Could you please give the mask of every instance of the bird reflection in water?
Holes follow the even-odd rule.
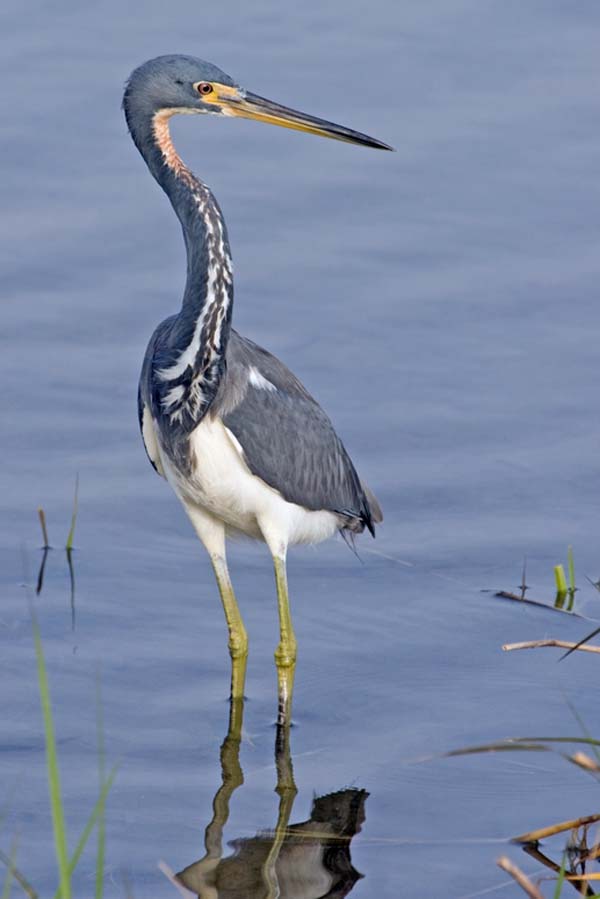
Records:
[[[277,724],[275,751],[279,805],[277,822],[274,830],[261,832],[255,837],[235,840],[230,843],[233,853],[223,858],[223,830],[229,816],[229,804],[234,791],[243,784],[243,774],[239,759],[243,714],[243,698],[231,699],[228,731],[220,751],[222,782],[213,800],[213,816],[205,832],[205,855],[177,874],[177,881],[199,899],[339,899],[349,894],[357,880],[363,876],[351,864],[350,841],[360,830],[365,818],[364,805],[369,794],[365,790],[353,788],[314,798],[309,820],[294,825],[289,823],[297,790],[294,779],[290,745],[289,708],[282,723]]]

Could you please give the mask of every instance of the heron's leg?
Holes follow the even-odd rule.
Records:
[[[289,603],[285,554],[273,556],[278,602],[280,633],[280,642],[275,653],[275,659],[278,667],[293,668],[296,662],[297,644],[293,628]]]
[[[266,516],[258,520],[259,526],[273,558],[278,602],[280,633],[280,641],[275,652],[275,658],[278,674],[279,702],[278,725],[289,724],[291,717],[291,707],[297,646],[290,613],[286,568],[287,538],[286,523],[273,517]]]
[[[217,556],[211,555],[211,560],[215,574],[221,598],[229,631],[229,647],[232,658],[236,658],[247,655],[247,649],[248,643],[247,636],[230,579],[225,556]]]
[[[278,726],[289,727],[291,720],[291,708],[294,680],[297,645],[292,623],[289,601],[285,555],[273,555],[278,602],[280,629],[280,641],[275,653],[278,677]]]
[[[209,554],[215,575],[225,614],[229,633],[229,650],[234,663],[238,660],[243,661],[243,665],[232,665],[232,698],[243,697],[243,687],[248,646],[247,635],[232,586],[227,565],[225,546],[225,528],[223,523],[192,503],[184,501],[184,506],[198,536]]]

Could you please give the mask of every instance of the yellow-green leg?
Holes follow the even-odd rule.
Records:
[[[280,641],[275,653],[275,660],[278,672],[278,725],[289,724],[291,719],[291,708],[297,647],[296,639],[293,628],[289,603],[285,557],[274,556],[274,564],[278,603],[280,630]]]
[[[274,557],[274,563],[278,603],[280,630],[280,642],[275,653],[275,660],[278,667],[293,667],[296,661],[297,645],[292,623],[289,602],[285,558]]]
[[[232,661],[232,685],[231,695],[234,700],[243,697],[243,692],[248,644],[247,634],[232,587],[226,562],[225,557],[211,557],[211,559],[221,598],[229,633],[228,645]]]
[[[243,693],[246,662],[248,647],[248,637],[241,616],[230,579],[226,560],[225,541],[225,528],[224,523],[182,495],[181,500],[198,536],[209,554],[216,578],[229,632],[229,651],[233,661],[241,660],[239,664],[232,664],[231,691],[232,699],[243,698]]]

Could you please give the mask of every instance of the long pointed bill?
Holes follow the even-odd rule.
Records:
[[[268,100],[245,90],[236,96],[219,96],[217,102],[225,114],[251,119],[346,142],[384,150],[394,150],[390,146],[369,136],[319,118],[311,116]]]

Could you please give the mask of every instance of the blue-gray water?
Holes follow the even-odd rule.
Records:
[[[219,747],[228,727],[226,631],[208,563],[174,496],[148,465],[136,428],[136,382],[145,344],[156,322],[178,307],[185,262],[177,221],[131,145],[119,108],[123,81],[135,64],[163,52],[188,52],[210,59],[260,94],[373,134],[398,148],[395,154],[378,153],[247,122],[183,119],[172,128],[181,155],[213,187],[228,221],[236,268],[236,327],[284,359],[329,412],[361,471],[382,501],[386,518],[376,541],[361,539],[362,565],[340,541],[291,553],[290,578],[299,652],[291,745],[298,795],[290,821],[307,820],[312,797],[353,785],[370,791],[362,830],[352,842],[353,865],[364,875],[352,897],[522,895],[493,862],[506,851],[530,873],[541,867],[503,842],[514,833],[598,810],[599,792],[590,777],[554,755],[499,755],[416,762],[424,756],[512,735],[578,733],[569,699],[596,733],[599,709],[595,656],[578,655],[557,666],[555,650],[502,654],[504,642],[545,637],[580,638],[593,625],[552,611],[495,600],[488,591],[518,585],[525,554],[533,596],[552,595],[552,568],[573,544],[584,615],[600,618],[600,598],[584,579],[600,575],[598,377],[600,242],[599,10],[596,3],[491,3],[474,0],[299,4],[190,3],[19,3],[9,0],[0,11],[3,211],[0,224],[2,429],[0,667],[0,795],[8,809],[0,834],[4,852],[18,832],[18,864],[44,897],[56,886],[30,617],[23,580],[34,584],[40,559],[37,505],[46,509],[51,543],[61,547],[68,531],[75,474],[80,476],[80,506],[75,543],[76,627],[72,632],[68,572],[62,551],[50,552],[38,612],[49,666],[71,847],[97,795],[95,677],[100,669],[108,761],[121,761],[107,810],[107,897],[124,897],[123,871],[134,896],[174,896],[157,863],[179,870],[203,855],[202,836],[220,780]],[[234,546],[231,569],[251,639],[241,760],[246,782],[233,794],[225,841],[274,826],[277,814],[274,761],[276,605],[270,564],[263,546]],[[94,846],[77,868],[76,896],[93,895]]]

